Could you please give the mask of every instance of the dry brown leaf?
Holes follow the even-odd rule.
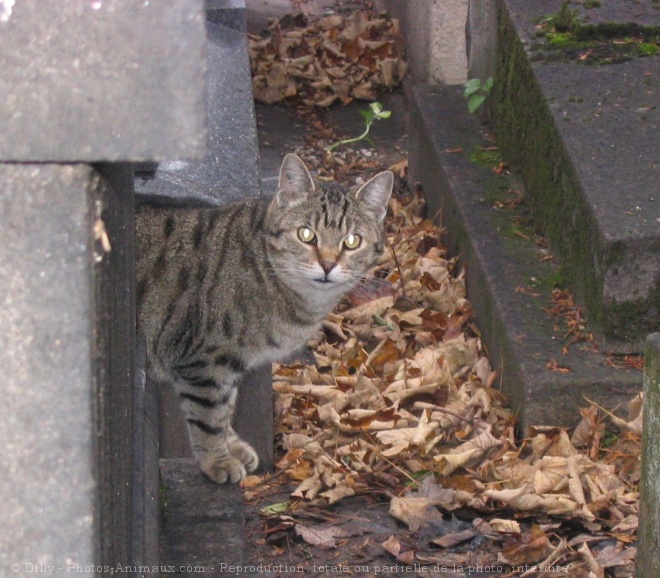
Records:
[[[551,550],[551,546],[548,538],[544,531],[538,525],[534,524],[531,530],[519,536],[512,537],[504,546],[503,551],[503,555],[507,562],[517,566],[521,566],[525,564],[533,564],[544,559]]]
[[[516,488],[504,490],[489,489],[484,492],[485,496],[491,499],[498,500],[504,503],[508,506],[523,511],[533,510],[542,506],[543,500],[539,495],[530,492],[530,486],[527,484]]]
[[[274,22],[260,36],[248,34],[255,100],[269,104],[294,96],[303,95],[303,102],[311,106],[327,107],[339,100],[345,103],[353,97],[373,101],[383,89],[391,89],[400,83],[406,71],[406,65],[401,59],[399,46],[400,30],[397,21],[377,17],[365,11],[354,11],[351,16],[333,15],[310,21],[307,25],[289,28],[281,21]]]
[[[508,519],[493,518],[489,520],[488,524],[497,532],[502,533],[514,533],[518,534],[521,533],[520,525],[517,521]]]
[[[463,467],[476,459],[480,459],[490,450],[495,447],[500,446],[502,442],[496,438],[491,434],[490,429],[487,429],[479,435],[452,450],[450,454],[439,455],[434,457],[442,471],[442,476],[448,476],[459,467]]]
[[[455,278],[453,263],[446,260],[438,228],[417,216],[413,202],[393,200],[387,234],[390,249],[378,259],[378,281],[364,284],[329,320],[325,332],[314,340],[315,365],[276,366],[274,372],[278,434],[287,453],[276,465],[290,479],[299,483],[292,496],[305,499],[297,503],[323,506],[363,491],[378,479],[379,487],[395,493],[389,512],[414,532],[429,524],[443,524],[441,512],[467,508],[491,514],[504,509],[530,517],[538,515],[580,519],[581,528],[597,533],[610,529],[601,539],[616,539],[619,545],[635,542],[639,497],[636,488],[640,436],[627,429],[614,446],[609,446],[606,462],[600,449],[600,423],[593,407],[583,411],[584,423],[570,436],[563,427],[533,427],[523,445],[513,438],[515,419],[503,403],[503,396],[491,387],[499,384],[478,338],[472,337],[471,307],[464,299],[464,278]],[[476,520],[471,530],[438,537],[436,545],[449,546],[477,531],[497,540],[510,536],[507,553],[514,559],[530,558],[586,566],[583,558],[577,561],[562,535],[567,530],[558,523],[544,524],[540,531],[525,532],[514,519]],[[402,485],[412,474],[435,471],[418,483],[418,490],[400,494]],[[621,549],[606,552],[614,566],[626,565],[630,555]],[[425,554],[402,548],[399,543],[396,560],[420,560]],[[631,404],[628,421],[641,420],[641,398]],[[558,534],[558,546],[551,547],[544,532]],[[428,302],[441,294],[448,297],[447,302]],[[355,47],[366,51],[369,45],[356,40]],[[434,479],[440,473],[446,474],[441,487]],[[459,467],[466,468],[461,476],[449,475]]]
[[[535,470],[533,481],[533,486],[536,493],[541,494],[553,491],[560,491],[566,486],[568,470],[567,462],[567,458],[559,456],[545,456],[534,465]]]
[[[381,452],[383,456],[391,457],[398,454],[412,446],[417,446],[423,448],[425,453],[429,448],[426,444],[434,434],[438,426],[437,422],[429,422],[427,412],[423,412],[422,417],[415,428],[403,428],[378,432],[375,436],[386,445],[391,446],[389,449]]]
[[[341,530],[335,526],[332,526],[324,528],[317,528],[305,526],[301,524],[296,524],[294,528],[297,535],[303,538],[303,540],[309,544],[326,548],[333,548],[337,546],[336,539],[337,535],[341,535]]]
[[[609,545],[596,553],[595,558],[596,561],[601,568],[605,568],[632,564],[635,559],[637,550],[633,547],[629,547],[625,548],[620,546]]]
[[[389,513],[394,517],[408,525],[409,529],[414,532],[426,525],[443,520],[442,514],[435,508],[436,500],[425,497],[393,497],[390,503]]]
[[[474,528],[469,528],[464,530],[446,534],[439,538],[431,540],[432,543],[445,548],[450,548],[467,540],[471,539],[480,533]]]

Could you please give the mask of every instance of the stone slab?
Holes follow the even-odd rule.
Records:
[[[131,396],[135,313],[132,298],[133,241],[131,171],[127,166],[106,166],[95,169],[88,165],[0,164],[0,280],[3,290],[0,312],[0,360],[6,373],[0,385],[0,402],[6,413],[0,424],[0,458],[5,467],[0,483],[4,522],[0,527],[0,575],[30,575],[39,564],[54,567],[53,575],[95,575],[91,565],[130,563],[131,459]]]
[[[451,254],[461,256],[460,264],[467,267],[467,286],[468,296],[475,310],[475,321],[481,332],[493,366],[501,369],[501,384],[517,412],[523,436],[531,425],[575,425],[580,418],[578,408],[587,404],[585,396],[610,408],[627,401],[641,387],[641,372],[607,367],[604,356],[589,351],[589,347],[574,345],[564,355],[562,349],[567,340],[562,333],[554,330],[555,321],[543,310],[550,307],[550,289],[537,286],[536,281],[554,276],[552,266],[540,261],[536,245],[516,235],[506,237],[507,218],[496,211],[488,200],[493,193],[516,186],[504,176],[496,176],[491,169],[480,166],[470,160],[470,155],[485,143],[479,127],[468,111],[460,87],[436,87],[420,85],[408,89],[411,113],[409,170],[411,182],[421,182],[429,204],[428,215],[439,214],[448,231],[447,243]],[[546,365],[553,360],[569,373],[550,371]]]
[[[206,17],[208,22],[238,31],[242,32],[246,32],[247,28],[247,12],[245,0],[206,0]]]
[[[535,31],[534,18],[559,11],[560,0],[530,3],[523,0],[504,0],[499,20],[500,55],[494,92],[497,131],[506,158],[524,178],[529,199],[535,206],[536,214],[554,248],[563,256],[566,278],[611,349],[641,351],[646,334],[658,329],[660,314],[660,196],[657,192],[660,118],[658,83],[659,58],[639,58],[618,64],[590,66],[577,62],[546,62],[543,57],[530,59]],[[634,3],[620,1],[607,3],[610,16],[616,14],[625,21],[638,17],[646,24],[657,24],[660,18],[657,9],[648,13]],[[593,20],[598,10],[587,10]]]
[[[206,146],[204,95],[204,16],[202,0],[177,0],[173,2],[130,0],[115,2],[104,0],[70,0],[45,8],[42,0],[23,0],[3,3],[4,11],[0,19],[0,52],[4,55],[0,77],[0,161],[79,161],[156,160],[171,158],[193,158],[203,154]]]
[[[170,569],[159,574],[164,578],[178,576],[193,577],[203,575],[211,578],[230,577],[241,574],[229,571],[228,566],[242,566],[244,559],[244,542],[245,520],[241,491],[237,485],[221,486],[209,481],[202,476],[195,461],[190,459],[162,459],[160,464],[161,474],[161,567]]]
[[[88,188],[89,201],[86,227],[92,226],[93,253],[86,255],[94,264],[93,274],[94,308],[88,311],[85,321],[95,340],[89,355],[93,358],[95,399],[92,409],[95,421],[93,434],[98,488],[99,547],[101,560],[106,564],[116,564],[131,559],[130,529],[132,524],[133,424],[135,342],[134,221],[134,204],[132,170],[128,164],[108,164],[94,166],[76,165],[79,171],[86,167],[92,171]]]
[[[160,163],[155,172],[136,172],[136,192],[152,202],[188,204],[188,199],[209,204],[225,203],[257,195],[260,191],[259,182],[258,148],[256,137],[256,127],[246,35],[241,32],[207,22],[207,106],[209,114],[209,149],[204,159],[195,161],[171,160]]]
[[[581,4],[575,3],[569,7],[576,12],[582,24],[625,23],[635,23],[647,26],[660,26],[660,15],[657,5],[655,7],[653,2],[640,2],[625,0],[601,1],[599,6],[587,7]],[[544,2],[548,2],[546,14],[555,13],[561,8],[561,2],[542,0],[534,9],[544,9]]]
[[[392,16],[399,19],[405,39],[412,78],[416,82],[443,83],[451,85],[462,84],[467,80],[468,67],[466,45],[466,25],[468,17],[469,0],[419,0],[415,2],[401,2],[397,0],[386,0],[382,2]]]
[[[644,425],[642,451],[642,476],[640,490],[640,514],[636,566],[637,578],[654,578],[660,575],[660,535],[657,530],[660,526],[660,366],[660,332],[649,336],[646,343],[644,391],[644,412],[643,421]]]

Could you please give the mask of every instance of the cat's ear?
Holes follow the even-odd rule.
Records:
[[[390,171],[384,171],[373,177],[356,192],[356,197],[378,221],[382,221],[386,215],[389,198],[392,192],[394,181],[394,174]]]
[[[302,160],[296,154],[288,153],[284,158],[280,170],[278,188],[276,195],[277,202],[280,207],[284,207],[293,205],[305,199],[307,195],[315,190],[314,183],[308,170]]]

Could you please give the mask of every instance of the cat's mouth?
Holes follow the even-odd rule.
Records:
[[[330,284],[334,283],[331,279],[325,278],[317,278],[319,279],[314,279],[315,282],[325,284]]]

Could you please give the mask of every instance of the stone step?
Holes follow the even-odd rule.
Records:
[[[202,574],[210,578],[240,575],[241,571],[233,572],[232,568],[243,566],[245,552],[245,519],[241,491],[237,485],[220,486],[202,477],[196,462],[191,459],[162,459],[160,463],[161,477],[161,516],[160,521],[161,538],[160,557],[161,577],[198,576]]]
[[[550,307],[552,283],[557,274],[556,267],[540,260],[538,248],[533,240],[518,235],[509,218],[514,215],[494,209],[496,200],[511,198],[506,191],[518,185],[504,175],[495,175],[493,170],[476,162],[480,148],[488,145],[476,120],[467,110],[462,87],[438,87],[418,85],[406,89],[410,112],[410,149],[409,160],[410,182],[421,182],[429,203],[428,215],[438,215],[448,231],[447,243],[451,254],[460,254],[462,266],[467,266],[467,292],[475,311],[476,324],[488,349],[491,364],[502,371],[499,383],[518,412],[521,433],[525,434],[529,425],[575,424],[579,418],[578,407],[586,405],[585,396],[608,407],[627,402],[641,386],[641,372],[629,369],[614,369],[606,365],[604,355],[593,352],[588,344],[573,345],[565,355],[562,350],[568,339],[553,327],[557,323],[544,310]],[[554,361],[558,370],[548,369]]]
[[[545,17],[560,12],[561,0],[502,0],[499,11],[498,55],[493,98],[496,133],[506,159],[525,182],[527,198],[534,208],[535,215],[555,251],[562,257],[562,276],[587,311],[588,317],[604,346],[612,350],[641,352],[646,335],[660,328],[660,193],[658,187],[660,148],[660,98],[658,91],[659,57],[635,57],[616,64],[589,64],[599,47],[596,41],[571,51],[542,44],[537,23]],[[620,26],[655,27],[657,38],[660,12],[649,4],[612,0],[590,9],[571,3],[581,23],[596,35]],[[639,32],[629,32],[629,36],[639,36]]]
[[[228,8],[222,9],[220,0],[213,0],[207,13],[207,48],[206,61],[208,148],[204,159],[192,161],[172,160],[161,162],[155,167],[141,165],[136,172],[135,188],[138,199],[191,206],[190,203],[216,205],[251,197],[260,194],[260,182],[256,126],[246,34],[243,30],[237,30],[245,16],[245,3],[234,0],[224,0]],[[213,22],[232,23],[233,29]]]

